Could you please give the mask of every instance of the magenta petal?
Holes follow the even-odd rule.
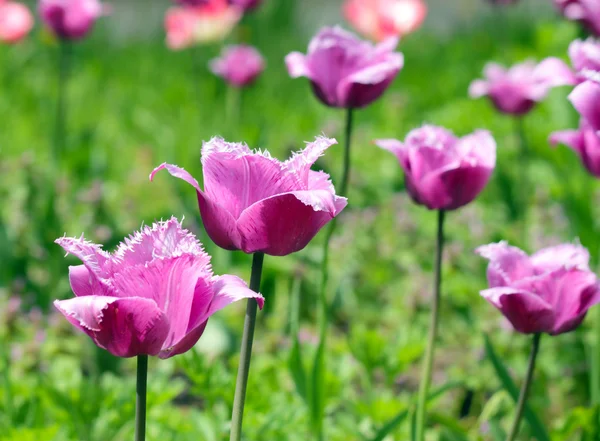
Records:
[[[586,81],[575,88],[569,96],[569,99],[577,110],[591,125],[596,130],[600,130],[600,85],[590,81]]]
[[[488,281],[491,288],[508,286],[511,283],[534,275],[534,269],[527,254],[518,248],[509,245],[505,242],[500,242],[479,247],[476,251],[477,254],[489,260],[487,275]]]
[[[338,143],[335,139],[323,137],[317,137],[315,141],[307,144],[307,146],[301,151],[294,154],[291,158],[284,162],[284,165],[287,170],[297,175],[301,183],[306,186],[295,190],[310,188],[307,185],[310,173],[317,173],[311,171],[310,168],[327,149]]]
[[[550,144],[554,146],[558,144],[562,144],[567,146],[573,149],[579,154],[581,154],[583,150],[583,135],[581,131],[577,130],[566,130],[562,131],[559,131],[552,133],[549,139]]]
[[[554,314],[551,306],[540,297],[534,294],[509,287],[501,287],[488,289],[481,292],[482,297],[498,309],[511,323],[517,332],[528,333],[549,332],[552,328],[554,320]]]
[[[230,275],[214,276],[212,286],[214,295],[213,300],[208,311],[209,316],[222,309],[230,304],[243,299],[256,299],[257,302],[260,309],[262,309],[264,305],[264,297],[259,293],[252,291],[243,280],[236,276]]]
[[[443,203],[444,198],[440,198],[438,209],[453,210],[461,207],[473,201],[486,186],[494,169],[486,166],[475,166],[473,167],[462,167],[445,171],[441,174],[440,179],[443,183],[445,190],[444,195],[449,195],[450,203]]]
[[[311,78],[311,74],[309,69],[307,65],[306,58],[304,54],[297,52],[292,52],[285,57],[285,61],[289,75],[293,78],[304,77]]]
[[[596,276],[592,273],[587,271],[569,270],[563,274],[559,283],[554,283],[552,287],[555,291],[555,299],[554,299],[556,315],[554,326],[551,333],[555,335],[573,330],[581,323],[590,307],[600,302],[600,290]]]
[[[530,261],[537,271],[554,271],[563,267],[589,270],[589,261],[590,257],[587,249],[580,245],[566,244],[545,248],[535,253],[530,257]]]
[[[112,271],[112,267],[110,255],[106,252],[102,250],[100,246],[87,241],[82,236],[80,239],[65,237],[60,238],[54,241],[63,248],[68,253],[78,257],[90,272],[100,278],[106,278],[110,277]]]
[[[345,198],[338,197],[325,190],[314,190],[312,191],[301,191],[278,195],[258,202],[244,211],[238,221],[238,227],[241,237],[242,250],[247,253],[261,252],[276,256],[283,256],[303,249],[322,227],[332,219],[346,206],[347,202]]]
[[[158,355],[160,359],[166,359],[186,352],[192,348],[198,341],[202,335],[205,330],[208,320],[206,320],[191,330],[175,345],[165,349],[161,351]]]
[[[169,325],[168,320],[153,300],[136,297],[132,298],[119,298],[103,296],[84,296],[67,300],[54,302],[57,309],[75,326],[90,336],[98,346],[119,357],[130,357],[138,355],[157,355],[160,351],[163,343],[169,331]]]
[[[110,289],[102,283],[98,281],[97,277],[90,272],[84,265],[78,265],[76,266],[69,266],[69,279],[72,290],[76,296],[101,295],[110,295]]]
[[[575,74],[569,66],[563,61],[555,57],[548,57],[538,64],[533,74],[538,81],[542,81],[547,87],[552,87],[569,85],[573,85],[577,84],[577,80]]]

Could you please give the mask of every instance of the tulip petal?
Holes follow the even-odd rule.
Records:
[[[166,359],[186,352],[192,348],[198,341],[204,332],[208,322],[208,319],[189,331],[178,343],[173,346],[167,348],[160,351],[158,355],[160,359]]]
[[[443,171],[440,175],[433,180],[429,176],[421,183],[420,188],[427,187],[427,183],[431,181],[432,192],[439,179],[446,196],[439,198],[439,203],[434,203],[435,207],[429,208],[452,210],[459,208],[473,201],[486,186],[489,180],[494,167],[482,166],[477,166],[468,167],[464,166]],[[443,201],[448,198],[451,202]]]
[[[303,188],[298,188],[295,190],[304,190],[308,189],[309,174],[313,172],[309,169],[326,150],[333,145],[338,144],[335,139],[323,137],[317,137],[315,141],[307,144],[306,149],[294,154],[291,158],[284,162],[285,168],[298,176],[301,183],[305,185]]]
[[[410,165],[408,160],[407,147],[405,144],[395,139],[379,139],[374,141],[377,146],[394,154],[397,158],[405,172],[410,170]]]
[[[91,273],[100,278],[109,278],[112,272],[112,264],[110,254],[102,250],[102,246],[86,241],[82,235],[80,239],[65,237],[60,238],[54,241],[63,248],[68,254],[72,254],[81,260],[85,266]]]
[[[469,97],[474,98],[479,98],[488,95],[490,91],[490,87],[488,82],[483,80],[475,80],[470,83],[468,93]]]
[[[252,291],[243,280],[236,276],[230,275],[214,276],[212,287],[214,296],[207,314],[210,316],[230,304],[243,299],[256,299],[257,302],[260,309],[262,309],[264,305],[264,297],[259,293]]]
[[[544,83],[548,87],[553,87],[571,85],[577,84],[577,79],[574,72],[572,70],[565,62],[555,57],[548,57],[538,64],[533,73],[535,79]]]
[[[98,346],[119,357],[130,357],[138,355],[157,355],[160,351],[163,343],[169,331],[169,325],[168,320],[153,300],[138,297],[128,298],[120,298],[104,296],[85,296],[61,301],[54,301],[55,307],[75,326],[91,337]]]
[[[488,281],[491,288],[506,286],[518,280],[534,275],[534,269],[529,260],[529,256],[519,248],[510,246],[505,242],[500,242],[482,246],[476,249],[476,253],[482,257],[489,260],[487,275]]]
[[[94,274],[89,271],[85,265],[78,265],[76,266],[69,266],[69,279],[71,288],[76,296],[101,295],[110,295],[111,291],[109,286],[99,280]]]
[[[285,61],[287,69],[289,74],[291,78],[306,77],[312,80],[310,70],[307,64],[306,56],[299,52],[292,52],[285,57]]]
[[[585,270],[589,270],[589,262],[590,256],[588,250],[584,247],[580,245],[568,244],[563,244],[557,246],[547,247],[533,254],[530,258],[531,264],[539,271],[554,271],[560,268],[575,268]]]
[[[567,146],[571,148],[575,151],[580,155],[583,151],[584,145],[583,135],[581,131],[577,130],[565,130],[563,131],[557,131],[551,134],[549,141],[552,146],[556,146],[558,144],[562,144]]]
[[[595,130],[600,130],[600,85],[590,81],[586,81],[575,88],[568,97],[571,102],[579,113],[588,121]]]

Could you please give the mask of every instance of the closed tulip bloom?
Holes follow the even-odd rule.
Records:
[[[46,26],[59,38],[65,40],[76,40],[84,38],[92,29],[97,19],[102,16],[108,14],[108,8],[102,4],[99,0],[39,0],[39,11],[42,19]]]
[[[8,1],[6,2],[0,1],[0,42],[3,43],[14,44],[24,39],[33,27],[34,23],[33,17],[28,8],[24,5],[19,3]]]
[[[338,27],[324,28],[310,42],[307,55],[296,52],[289,53],[285,60],[291,78],[306,77],[310,80],[316,96],[327,106],[343,108],[359,108],[367,106],[382,95],[403,67],[403,55],[394,51],[398,42],[398,38],[390,38],[375,46]]]
[[[264,69],[264,60],[258,50],[251,46],[245,45],[235,45],[224,48],[220,57],[215,59],[210,62],[210,70],[215,74],[227,81],[230,84],[237,87],[242,87],[251,84],[261,74]]]
[[[488,63],[484,69],[485,80],[476,80],[470,84],[469,95],[473,98],[487,96],[498,110],[503,113],[520,116],[528,113],[536,103],[544,99],[552,87],[573,84],[573,74],[571,70],[563,61],[552,57],[546,59],[537,65],[530,61],[515,65],[508,70],[496,63]]]
[[[600,137],[597,131],[592,128],[587,121],[582,119],[578,130],[568,130],[555,132],[550,137],[550,143],[554,145],[563,144],[571,148],[577,153],[586,169],[593,175],[600,178]]]
[[[584,26],[592,33],[596,35],[600,35],[600,3],[596,0],[553,0],[558,9],[567,19],[579,22]]]
[[[414,201],[430,209],[441,210],[453,210],[472,202],[487,184],[496,165],[496,144],[489,132],[481,130],[462,138],[457,138],[449,131],[440,127],[427,125],[410,132],[404,143],[393,139],[377,140],[376,145],[395,154],[404,172],[407,190]]]
[[[199,340],[211,315],[231,303],[244,298],[255,298],[262,308],[263,297],[250,290],[240,278],[230,275],[214,276],[210,264],[210,257],[192,234],[182,229],[176,218],[165,222],[156,223],[151,227],[146,227],[123,241],[113,254],[103,251],[100,246],[81,239],[64,237],[55,241],[63,248],[80,259],[83,265],[69,267],[69,279],[75,298],[54,302],[56,308],[76,327],[91,337],[95,344],[118,357],[149,355],[167,358],[187,351]]]
[[[427,6],[423,0],[346,0],[343,9],[344,16],[358,32],[375,41],[381,41],[390,37],[400,37],[413,32],[419,28],[427,16]]]
[[[319,138],[287,161],[281,162],[271,157],[268,152],[253,152],[246,145],[226,142],[220,138],[214,138],[202,146],[202,162],[204,182],[204,192],[199,186],[197,181],[183,169],[169,164],[163,164],[154,170],[150,176],[151,181],[159,170],[165,169],[172,175],[186,181],[196,188],[201,216],[207,233],[216,245],[229,250],[241,250],[247,253],[261,252],[276,256],[283,256],[303,249],[318,232],[325,225],[342,211],[347,204],[346,198],[336,196],[334,188],[327,174],[310,170],[311,166],[326,149],[337,142],[333,139]]]
[[[600,302],[600,292],[597,277],[588,269],[589,255],[586,249],[578,245],[565,244],[543,249],[530,256],[518,248],[510,246],[504,242],[481,246],[475,252],[489,260],[487,274],[489,289],[482,291],[481,295],[507,318],[518,332],[530,334],[543,332],[553,335],[569,332],[579,326],[590,307]]]

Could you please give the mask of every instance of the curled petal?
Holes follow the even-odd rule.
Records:
[[[588,250],[581,245],[567,244],[561,244],[561,245],[545,248],[533,254],[530,258],[531,264],[539,271],[553,271],[562,268],[575,268],[585,270],[589,270],[589,262],[590,256]]]
[[[314,142],[308,143],[305,149],[295,154],[284,163],[285,168],[291,172],[297,174],[300,182],[306,185],[308,181],[311,167],[326,150],[333,145],[337,144],[336,140],[332,138],[318,137]],[[308,190],[308,187],[303,188]]]
[[[75,266],[69,266],[69,279],[72,290],[76,296],[101,295],[111,295],[112,291],[109,285],[105,281],[101,281],[83,265],[79,265]]]
[[[487,271],[488,282],[491,288],[500,287],[504,287],[520,279],[534,275],[534,269],[527,254],[518,248],[509,245],[505,242],[500,242],[479,247],[476,251],[477,254],[489,260],[489,265]]]
[[[553,146],[560,144],[566,145],[574,150],[580,155],[583,150],[583,134],[578,130],[566,130],[562,131],[558,131],[551,134],[549,141]]]
[[[100,245],[94,244],[85,240],[82,235],[80,239],[65,237],[60,238],[54,241],[63,248],[68,254],[72,254],[81,260],[88,270],[97,277],[102,278],[106,278],[110,276],[112,272],[112,264],[110,256],[107,252],[103,251]]]
[[[264,297],[259,293],[252,291],[243,280],[236,276],[230,275],[214,276],[212,285],[213,293],[213,299],[207,314],[210,316],[230,304],[243,299],[256,299],[257,302],[260,309],[262,309],[264,305]]]
[[[292,52],[285,57],[285,61],[286,65],[289,75],[293,78],[306,77],[312,80],[310,70],[307,65],[306,56],[299,52]]]

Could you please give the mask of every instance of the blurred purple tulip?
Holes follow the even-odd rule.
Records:
[[[245,144],[229,143],[220,138],[214,138],[202,146],[202,162],[205,191],[201,190],[197,181],[187,171],[173,165],[163,164],[155,169],[150,176],[151,181],[159,170],[165,169],[172,175],[186,181],[196,189],[201,216],[208,234],[215,244],[227,250],[241,250],[248,254],[260,252],[276,256],[283,256],[303,249],[318,232],[324,226],[342,211],[347,204],[346,198],[336,196],[334,188],[327,174],[310,170],[311,166],[326,149],[337,142],[333,139],[319,138],[284,163],[272,158],[268,152],[253,152]]]
[[[539,64],[529,61],[515,65],[508,70],[496,63],[488,63],[484,69],[485,80],[474,80],[469,87],[469,95],[473,98],[488,96],[496,108],[503,113],[515,115],[523,115],[528,113],[534,106],[538,102],[545,98],[552,87],[573,84],[573,74],[571,70],[563,61],[552,57],[544,60]]]
[[[230,4],[237,6],[245,11],[249,11],[253,10],[257,8],[261,5],[262,1],[263,0],[230,0]]]
[[[378,146],[395,154],[405,173],[407,190],[415,202],[434,210],[454,210],[469,203],[477,197],[487,184],[496,164],[496,144],[489,132],[480,130],[460,139],[444,128],[426,125],[410,132],[404,143],[391,139],[374,141]]]
[[[296,51],[288,54],[285,60],[291,78],[306,77],[310,80],[316,96],[327,106],[345,108],[360,108],[369,105],[383,94],[402,68],[404,62],[403,55],[394,51],[398,43],[398,38],[392,37],[375,46],[338,27],[323,28],[309,44],[307,56]]]
[[[97,19],[109,12],[109,8],[98,1],[100,0],[39,0],[39,10],[42,20],[49,29],[59,38],[65,40],[78,40],[84,38],[92,29]]]
[[[587,80],[591,77],[593,78],[595,72],[600,72],[600,43],[597,39],[589,38],[585,40],[576,40],[571,43],[569,47],[569,54],[573,67],[575,71],[573,84],[576,84]]]
[[[573,149],[579,156],[586,169],[593,175],[600,178],[600,137],[597,131],[592,128],[586,120],[582,119],[578,130],[568,130],[555,132],[550,137],[550,143],[554,145],[559,144],[563,144]]]
[[[579,22],[595,35],[600,35],[600,2],[597,0],[553,0],[558,9],[567,19]]]
[[[591,128],[597,131],[600,130],[600,84],[592,80],[586,81],[576,87],[569,96],[569,99],[573,105],[583,118],[590,124]]]
[[[589,254],[586,249],[578,245],[565,244],[543,249],[530,256],[518,248],[510,246],[504,242],[481,246],[476,253],[489,260],[487,274],[489,289],[482,291],[481,295],[507,318],[518,332],[530,334],[543,332],[553,335],[569,332],[579,326],[590,307],[600,302],[600,291],[598,281],[594,273],[589,270]]]
[[[153,224],[125,239],[112,254],[102,250],[101,246],[76,238],[60,238],[56,242],[68,252],[81,259],[83,265],[69,267],[69,279],[75,298],[54,302],[56,308],[76,327],[91,337],[96,345],[119,357],[149,355],[167,358],[188,351],[200,338],[211,315],[231,303],[244,298],[255,298],[262,308],[263,297],[249,289],[241,279],[232,275],[214,276],[210,264],[210,257],[192,234],[182,229],[176,218],[167,221]]]
[[[224,48],[219,58],[211,60],[210,65],[210,70],[218,76],[223,78],[231,85],[237,87],[243,87],[252,83],[264,71],[264,60],[258,50],[251,46],[243,45],[232,45]]]

